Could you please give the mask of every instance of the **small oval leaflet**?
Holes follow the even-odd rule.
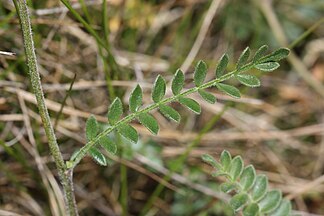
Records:
[[[207,163],[211,165],[213,167],[217,169],[221,169],[221,165],[210,155],[209,154],[205,154],[203,155],[202,156],[202,160]]]
[[[167,118],[176,122],[180,122],[181,117],[179,113],[174,109],[173,108],[166,105],[160,105],[159,108],[160,112]]]
[[[254,201],[258,201],[263,198],[267,191],[268,184],[268,180],[266,176],[264,175],[258,175],[256,179],[255,183],[252,190],[252,198]]]
[[[188,98],[180,97],[179,100],[180,103],[188,108],[192,111],[197,114],[200,114],[201,110],[200,105],[194,100],[190,98]]]
[[[113,125],[119,120],[123,113],[123,108],[121,100],[117,97],[116,97],[110,106],[108,112],[108,119],[110,123],[111,124]]]
[[[270,72],[276,70],[278,67],[279,69],[280,64],[276,62],[265,62],[267,63],[263,63],[255,65],[255,68],[265,72]]]
[[[250,48],[248,47],[246,47],[245,51],[244,49],[240,56],[237,62],[236,66],[237,70],[239,70],[244,66],[248,59],[250,55]]]
[[[248,205],[243,209],[243,216],[257,216],[259,212],[259,207],[256,203],[252,203]]]
[[[289,216],[292,208],[291,206],[291,202],[287,201],[289,200],[284,200],[282,199],[281,203],[278,208],[269,214],[269,216]]]
[[[129,107],[130,111],[134,113],[134,112],[138,111],[139,107],[140,108],[142,104],[142,90],[140,86],[138,85],[137,85],[132,92],[129,99]]]
[[[227,182],[224,183],[223,182],[220,186],[222,192],[227,193],[228,193],[234,190],[236,187],[235,183]]]
[[[117,130],[121,136],[122,136],[126,139],[134,144],[136,144],[138,141],[138,134],[136,130],[131,126],[127,124],[122,124],[124,125],[120,125],[117,129]]]
[[[152,93],[152,100],[156,103],[157,103],[162,100],[166,92],[166,84],[164,78],[160,75],[158,75],[154,83]]]
[[[224,150],[221,154],[220,159],[221,165],[223,166],[223,170],[226,171],[228,171],[230,165],[232,160],[230,153],[228,151]]]
[[[274,61],[276,61],[274,62],[279,61],[285,58],[289,55],[290,51],[288,48],[279,48],[279,49],[266,56],[263,59],[262,57],[262,62]]]
[[[140,114],[138,118],[141,124],[147,128],[152,134],[157,135],[159,130],[159,126],[157,121],[152,115],[147,113],[142,113],[144,114]]]
[[[244,85],[250,87],[259,87],[261,83],[259,79],[256,76],[247,74],[238,74],[236,77],[239,82]]]
[[[117,150],[117,146],[116,143],[107,136],[103,136],[99,141],[100,145],[108,152],[112,154],[116,154]]]
[[[240,92],[236,87],[229,85],[221,83],[217,83],[215,84],[218,89],[223,92],[232,97],[237,99],[241,97],[240,94]]]
[[[232,197],[230,201],[230,204],[235,211],[237,211],[243,207],[248,201],[249,198],[247,194],[243,193],[239,193],[241,194],[237,194]]]
[[[259,203],[260,208],[261,212],[266,213],[268,213],[272,211],[277,208],[280,204],[282,197],[281,192],[277,190],[271,190],[273,191],[269,191],[266,195]]]
[[[98,124],[96,119],[94,115],[92,115],[87,119],[86,124],[86,137],[88,141],[89,141],[93,140],[96,136],[98,132]]]
[[[229,169],[229,173],[232,179],[233,180],[235,181],[241,174],[243,170],[243,161],[241,157],[240,156],[236,156],[231,162]]]
[[[244,169],[242,174],[240,178],[240,184],[242,187],[244,191],[246,191],[250,190],[254,183],[256,179],[256,173],[254,168],[251,164]]]
[[[94,161],[98,163],[99,165],[106,166],[107,164],[106,158],[99,150],[94,147],[93,147],[91,148],[90,148],[89,152],[91,157],[92,157]]]
[[[229,60],[229,58],[227,54],[225,53],[220,59],[215,72],[216,78],[220,78],[223,75],[226,68],[228,64]]]
[[[179,69],[178,69],[172,81],[171,87],[172,91],[173,94],[176,95],[180,94],[181,91],[184,85],[184,80],[185,78],[183,72]]]
[[[202,90],[198,90],[199,95],[206,101],[209,103],[214,104],[216,101],[216,97],[210,93],[206,91]]]
[[[201,60],[197,63],[197,64],[195,68],[194,75],[194,82],[197,87],[203,84],[204,81],[206,76],[207,70],[207,66],[205,62]]]
[[[263,57],[268,49],[268,46],[266,45],[264,45],[260,47],[256,52],[253,58],[252,62],[254,63],[256,62]]]

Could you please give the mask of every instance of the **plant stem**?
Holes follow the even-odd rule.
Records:
[[[198,91],[199,90],[209,88],[214,86],[218,83],[222,82],[229,79],[239,72],[245,71],[250,69],[254,67],[259,62],[250,62],[238,70],[234,70],[220,77],[210,81],[200,86],[189,89],[177,95],[172,96],[164,99],[157,103],[152,104],[145,108],[131,114],[118,121],[118,122],[100,133],[96,137],[96,138],[90,141],[84,146],[74,155],[73,159],[67,162],[67,167],[73,169],[82,159],[86,155],[90,148],[96,145],[102,137],[107,135],[116,129],[120,126],[129,122],[137,118],[140,114],[147,113],[157,108],[162,104],[166,104],[177,100],[181,97],[183,97]],[[260,61],[265,58],[264,56]]]
[[[49,148],[52,155],[54,159],[55,164],[58,170],[58,174],[63,187],[67,214],[73,216],[78,215],[75,199],[73,191],[72,174],[72,170],[67,170],[67,169],[60,151],[52,125],[46,104],[41,84],[40,75],[38,71],[36,54],[33,39],[30,19],[27,5],[26,0],[14,0],[15,7],[18,12],[19,17],[22,30],[24,46],[27,62],[29,70],[29,74],[33,91],[36,97],[39,113],[43,123],[46,135],[48,139]]]

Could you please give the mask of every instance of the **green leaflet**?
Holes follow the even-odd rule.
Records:
[[[88,141],[89,141],[93,140],[96,136],[98,132],[98,124],[96,118],[95,119],[94,115],[91,115],[86,122],[86,137]]]
[[[173,108],[166,105],[160,105],[159,108],[160,112],[167,118],[176,122],[180,122],[181,117],[179,113],[174,109]]]
[[[248,205],[243,209],[243,216],[258,216],[259,211],[259,207],[256,203],[252,203]]]
[[[279,48],[279,49],[275,51],[261,59],[262,62],[267,62],[272,61],[276,62],[281,60],[285,58],[289,55],[290,51],[289,49],[285,48]]]
[[[216,101],[216,97],[210,93],[206,91],[202,90],[198,90],[199,95],[206,101],[209,103],[214,104]]]
[[[247,74],[238,74],[236,77],[238,81],[244,85],[248,86],[249,87],[259,87],[261,83],[259,79],[256,76]]]
[[[116,154],[117,150],[117,146],[116,143],[107,136],[103,136],[99,141],[100,145],[108,152],[112,154]]]
[[[201,110],[200,105],[194,100],[190,98],[188,98],[180,97],[179,100],[180,103],[188,108],[192,111],[197,114],[200,114]]]
[[[237,62],[236,66],[237,70],[240,70],[246,63],[250,55],[250,49],[248,46],[241,54]]]
[[[111,125],[113,125],[119,120],[123,113],[123,108],[121,100],[117,97],[112,103],[109,108],[108,113],[108,119]]]
[[[162,76],[158,75],[154,83],[152,93],[152,100],[156,103],[157,103],[162,100],[166,92],[166,84],[164,78]]]
[[[230,165],[232,160],[230,153],[228,151],[224,150],[221,154],[220,159],[221,165],[223,166],[223,170],[226,171],[228,171]]]
[[[291,206],[291,202],[290,202],[286,200],[282,200],[278,208],[269,214],[269,216],[289,216],[292,208]]]
[[[254,201],[258,201],[263,198],[267,191],[268,184],[268,180],[266,176],[264,175],[258,175],[256,178],[256,180],[252,190],[252,198]]]
[[[106,166],[107,164],[106,158],[97,148],[93,147],[91,149],[90,147],[89,153],[91,157],[92,157],[94,161],[98,163],[99,165]]]
[[[120,125],[117,129],[120,135],[124,137],[126,139],[134,144],[136,144],[138,141],[138,134],[136,130],[131,126],[127,124],[122,124],[124,125]]]
[[[257,62],[257,61],[263,57],[268,49],[268,46],[266,45],[264,45],[260,47],[256,52],[252,60],[253,63]]]
[[[246,191],[248,191],[253,185],[255,181],[256,177],[256,173],[254,168],[251,164],[244,169],[242,174],[240,178],[240,185],[241,185],[243,190]]]
[[[249,198],[247,194],[243,193],[242,193],[234,195],[231,199],[230,202],[231,207],[235,210],[233,211],[237,211],[239,210],[247,203]]]
[[[240,92],[236,87],[229,85],[221,83],[217,83],[215,84],[218,89],[223,92],[232,97],[237,99],[241,97],[240,94]]]
[[[221,166],[211,155],[207,154],[203,154],[202,156],[202,160],[207,163],[214,167],[215,168],[220,169],[221,167]]]
[[[228,64],[229,60],[229,58],[227,54],[225,53],[220,59],[218,64],[216,68],[215,74],[217,78],[221,77],[223,75],[226,68]]]
[[[268,213],[272,211],[277,208],[280,204],[282,196],[280,191],[276,190],[271,190],[273,191],[269,191],[266,195],[259,203],[259,205],[261,212],[266,213]]]
[[[261,70],[261,71],[270,72],[277,69],[278,67],[279,69],[280,64],[276,62],[265,62],[267,63],[262,63],[255,65],[255,68]]]
[[[157,135],[159,130],[159,126],[157,121],[152,115],[145,113],[141,113],[143,114],[140,114],[138,118],[141,124],[147,128],[152,134]]]
[[[130,111],[134,113],[134,112],[138,111],[138,110],[142,105],[142,90],[140,86],[138,85],[137,85],[132,92],[129,99],[129,107]]]
[[[178,69],[172,81],[171,87],[172,91],[173,94],[176,95],[180,94],[181,91],[184,85],[184,80],[185,78],[183,72],[179,69]]]
[[[229,193],[235,189],[236,189],[236,184],[231,182],[224,182],[226,183],[222,183],[220,186],[221,191],[225,193]]]
[[[203,84],[204,81],[206,76],[207,70],[207,66],[205,62],[201,60],[201,61],[198,62],[195,68],[194,75],[194,82],[197,87]]]
[[[229,174],[231,177],[233,181],[237,180],[238,178],[241,174],[243,170],[243,161],[241,157],[240,156],[236,156],[231,162],[229,169]]]

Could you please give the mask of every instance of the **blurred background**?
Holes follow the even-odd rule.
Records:
[[[180,124],[169,122],[157,110],[152,113],[160,122],[160,133],[155,137],[136,122],[132,122],[140,134],[140,142],[134,145],[117,138],[118,152],[116,156],[106,154],[109,159],[109,166],[101,167],[88,156],[76,167],[74,174],[75,191],[80,215],[234,215],[218,188],[222,180],[211,176],[212,169],[201,161],[201,154],[208,153],[218,159],[222,150],[227,149],[233,155],[241,155],[246,164],[253,164],[259,173],[267,174],[271,187],[281,189],[286,197],[292,200],[295,213],[302,215],[324,215],[324,16],[324,5],[322,0],[171,0],[167,1],[151,0],[70,0],[73,10],[69,10],[58,0],[29,1],[37,56],[47,103],[61,149],[67,161],[73,152],[85,144],[85,120],[94,113],[103,128],[107,127],[106,112],[115,96],[121,97],[127,110],[129,94],[138,82],[144,88],[144,105],[151,104],[150,95],[152,84],[159,73],[169,82],[178,67],[185,71],[187,88],[193,87],[192,76],[194,64],[202,58],[209,66],[208,79],[212,79],[219,59],[225,51],[230,57],[229,70],[234,69],[238,56],[247,45],[255,52],[261,45],[268,44],[271,51],[283,46],[292,48],[292,52],[288,59],[281,61],[281,67],[272,73],[250,72],[260,77],[262,84],[261,88],[250,89],[233,82],[242,92],[242,98],[237,100],[224,95],[215,89],[209,89],[219,100],[213,105],[207,104],[196,95],[192,96],[202,105],[202,114],[197,116],[175,103],[171,105],[181,113],[182,119]],[[0,56],[0,215],[64,215],[63,200],[55,166],[51,157],[30,86],[19,24],[12,1],[2,0],[0,6],[0,51],[15,52],[16,56]],[[85,23],[80,22],[78,15],[82,17]]]

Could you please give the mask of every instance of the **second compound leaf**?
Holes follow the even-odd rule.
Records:
[[[140,114],[138,118],[141,124],[147,128],[152,134],[157,135],[159,130],[159,126],[157,121],[151,114],[145,113],[141,113],[143,114]]]

